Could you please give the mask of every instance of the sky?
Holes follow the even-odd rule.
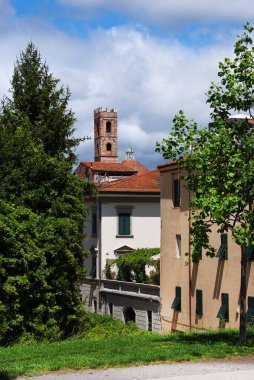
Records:
[[[85,140],[77,149],[78,161],[93,161],[93,110],[99,107],[116,108],[118,112],[119,160],[125,159],[125,151],[130,143],[134,150],[136,159],[151,169],[163,162],[162,156],[155,152],[155,143],[167,137],[172,125],[173,116],[182,108],[188,118],[192,118],[204,127],[209,121],[209,110],[205,95],[212,81],[217,81],[218,63],[226,57],[232,57],[234,43],[244,24],[248,21],[252,23],[254,18],[253,0],[81,0],[0,0],[0,98],[8,94],[15,61],[31,40],[38,49],[43,59],[48,63],[50,72],[65,86],[69,86],[71,93],[70,107],[77,117],[75,136],[79,137],[91,136],[91,140]]]

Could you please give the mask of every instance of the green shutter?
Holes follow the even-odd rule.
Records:
[[[249,245],[248,247],[247,245],[246,252],[246,259],[249,261],[253,261],[254,259],[254,247],[253,245]]]
[[[174,207],[179,207],[180,205],[180,179],[174,179],[173,184],[173,201]]]
[[[119,213],[119,235],[130,235],[130,213]]]
[[[248,310],[246,314],[246,323],[252,325],[254,325],[254,297],[248,297]]]
[[[173,302],[171,306],[171,308],[177,311],[181,311],[181,287],[178,287],[178,285],[175,289],[175,297]]]
[[[203,314],[203,305],[202,294],[202,290],[198,290],[197,288],[196,293],[196,313],[198,316],[202,316]]]
[[[95,212],[94,212],[92,216],[92,235],[97,235],[97,216]]]
[[[217,254],[217,257],[221,259],[227,259],[228,257],[228,235],[226,234],[221,234],[221,244]]]
[[[229,297],[227,293],[222,293],[221,296],[221,306],[217,315],[217,318],[222,319],[226,321],[230,320],[229,319]]]
[[[96,265],[93,265],[89,274],[90,277],[95,278],[96,276]]]

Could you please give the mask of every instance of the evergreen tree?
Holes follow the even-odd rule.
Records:
[[[15,64],[11,85],[12,99],[8,99],[7,103],[8,107],[12,105],[13,110],[18,113],[27,116],[31,124],[31,128],[35,142],[43,144],[45,152],[51,156],[56,156],[64,153],[69,158],[74,159],[73,149],[81,140],[73,138],[73,134],[74,130],[73,126],[75,119],[73,112],[68,108],[68,104],[70,97],[70,91],[61,86],[59,79],[55,79],[49,71],[48,65],[42,60],[39,52],[31,41],[28,45],[25,51],[21,53]]]
[[[58,80],[54,79],[41,59],[37,49],[30,43],[15,67],[12,83],[13,99],[4,102],[0,119],[0,243],[1,250],[0,263],[0,342],[4,343],[26,338],[45,339],[54,339],[68,336],[80,330],[85,316],[80,297],[80,286],[84,273],[82,265],[85,252],[82,246],[83,226],[87,211],[84,201],[84,186],[90,187],[89,183],[83,182],[72,174],[72,163],[75,156],[72,149],[78,141],[72,138],[74,115],[67,107],[70,94],[64,92],[63,88],[57,89]]]

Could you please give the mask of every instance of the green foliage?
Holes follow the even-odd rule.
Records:
[[[0,242],[1,249],[0,266],[0,345],[20,340],[47,340],[67,337],[79,331],[82,327],[85,320],[85,314],[81,303],[79,286],[85,274],[82,267],[85,252],[82,247],[83,223],[88,210],[84,202],[84,187],[92,192],[94,188],[89,183],[80,181],[72,172],[72,157],[71,148],[74,141],[71,137],[72,114],[66,109],[68,97],[64,100],[54,86],[58,81],[53,80],[46,67],[40,60],[38,51],[29,43],[26,52],[21,54],[21,59],[15,69],[13,81],[13,101],[5,101],[0,118]],[[48,101],[42,102],[38,95],[45,97]],[[31,93],[38,102],[32,102]],[[61,123],[56,122],[57,114]]]
[[[120,320],[114,319],[108,315],[104,315],[102,316],[98,314],[92,313],[87,313],[87,318],[85,323],[85,327],[82,335],[87,339],[103,339],[111,337],[123,337],[140,335],[142,333],[140,329],[139,330],[134,322],[129,322],[126,324]]]
[[[111,260],[111,263],[115,263],[118,269],[117,278],[118,280],[125,281],[143,283],[148,283],[159,284],[159,259],[154,259],[153,256],[159,255],[160,251],[159,248],[141,248],[132,252],[122,255],[115,260]],[[146,273],[146,266],[154,266],[155,268],[149,277]],[[107,264],[110,265],[110,263]]]

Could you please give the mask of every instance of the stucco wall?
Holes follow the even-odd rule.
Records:
[[[228,260],[223,260],[207,257],[203,251],[202,256],[202,260],[197,264],[185,265],[187,257],[183,254],[189,250],[188,193],[181,182],[181,204],[179,208],[174,208],[172,201],[172,192],[173,186],[172,181],[175,175],[179,175],[176,171],[166,171],[162,173],[161,187],[161,206],[162,226],[161,249],[161,299],[162,307],[161,311],[162,331],[178,330],[183,331],[189,328],[190,324],[192,328],[205,329],[223,327],[239,327],[239,302],[240,280],[240,249],[232,240],[228,233]],[[224,323],[216,317],[221,305],[221,293],[229,293],[229,321]],[[254,296],[254,262],[248,262],[248,271],[247,296]],[[175,297],[175,287],[180,285],[182,294],[182,305],[181,312],[174,311],[171,307],[173,301]],[[202,290],[203,294],[203,316],[199,318],[196,314],[196,289]],[[220,245],[220,235],[214,227],[210,237],[210,242],[217,250]],[[181,258],[176,257],[176,234],[181,234]]]
[[[135,202],[124,203],[118,202],[116,203],[103,203],[101,211],[102,216],[101,225],[101,257],[102,269],[105,267],[106,259],[115,259],[116,257],[113,251],[125,245],[134,249],[146,247],[160,247],[160,208],[159,203],[141,203]],[[117,211],[116,207],[122,205],[132,207],[131,212],[132,212],[131,221],[131,237],[117,237],[118,222]]]

